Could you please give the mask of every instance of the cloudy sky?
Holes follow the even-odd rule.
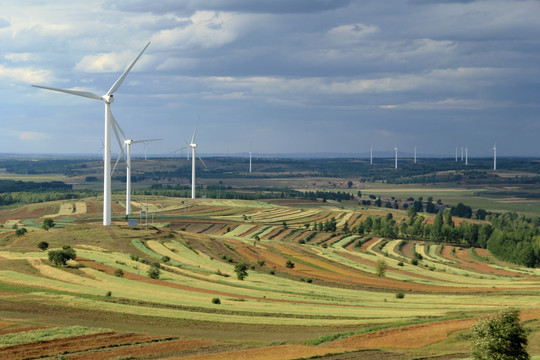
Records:
[[[115,95],[112,112],[130,138],[165,138],[149,147],[149,153],[168,153],[186,144],[200,115],[197,143],[202,154],[247,152],[251,142],[254,153],[310,153],[329,152],[368,155],[370,145],[375,151],[390,154],[396,144],[402,154],[411,153],[416,145],[418,153],[453,156],[455,146],[468,146],[470,156],[488,156],[495,141],[499,155],[540,155],[540,0],[439,0],[365,0],[110,0],[106,1],[36,0],[5,0],[0,6],[0,153],[99,153],[103,142],[104,106],[100,101],[34,88],[31,84],[89,91],[103,95],[148,42],[152,42]]]

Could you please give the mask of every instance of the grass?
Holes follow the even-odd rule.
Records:
[[[60,338],[77,336],[97,333],[109,331],[105,329],[84,327],[85,326],[73,326],[69,327],[57,327],[19,332],[0,335],[0,347],[34,342],[51,340]]]

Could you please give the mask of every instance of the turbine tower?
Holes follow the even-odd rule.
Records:
[[[373,149],[371,145],[370,147],[370,165],[374,164],[373,163]]]
[[[252,171],[252,143],[250,143],[249,160],[249,173],[253,172]]]
[[[399,168],[398,167],[398,163],[397,150],[398,150],[396,145],[394,150],[395,152],[395,169]]]
[[[455,150],[455,162],[459,161],[458,160],[458,147],[456,147]]]
[[[32,85],[32,86],[48,90],[66,93],[79,96],[102,101],[105,105],[104,148],[104,188],[103,211],[103,225],[108,227],[111,223],[111,139],[110,128],[114,131],[123,156],[124,155],[121,143],[118,134],[117,123],[111,111],[110,106],[114,100],[114,94],[122,84],[128,74],[143,53],[150,44],[149,41],[144,48],[130,65],[126,69],[122,75],[115,82],[105,95],[100,96],[90,92],[74,90],[69,90],[42,86]]]
[[[463,162],[464,158],[464,149],[465,148],[461,147],[461,162]]]
[[[416,145],[414,148],[414,164],[418,163],[417,162],[416,149]]]
[[[143,143],[145,144],[148,142],[163,140],[164,139],[152,139],[138,140],[126,139],[125,135],[120,127],[118,125],[118,129],[119,129],[124,139],[124,144],[123,148],[125,148],[127,156],[126,157],[126,215],[131,215],[131,145],[139,143]],[[116,168],[120,157],[119,156],[112,171],[113,173]]]
[[[199,120],[198,119],[196,125],[191,141],[191,143],[181,148],[174,151],[175,152],[185,149],[190,148],[192,149],[192,158],[191,156],[192,164],[192,190],[191,199],[195,199],[196,182],[195,184],[196,177],[196,163],[195,165],[196,157],[196,150],[197,145],[195,142],[195,138]],[[199,157],[200,162],[201,161],[205,168],[207,167],[203,160]]]
[[[494,149],[492,149],[494,153],[493,162],[493,170],[496,170],[496,145],[495,143],[493,148]]]
[[[468,165],[468,147],[465,147],[465,165]]]

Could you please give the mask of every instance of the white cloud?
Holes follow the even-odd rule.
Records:
[[[185,26],[172,29],[163,30],[153,36],[152,41],[162,48],[186,48],[190,47],[209,48],[222,46],[235,40],[238,36],[236,26],[237,25],[233,20],[233,14],[229,13],[218,13],[206,11],[199,11],[189,18],[189,23]]]
[[[47,134],[39,132],[25,131],[10,131],[11,135],[16,137],[20,140],[27,141],[36,141],[49,139],[51,137]]]
[[[38,69],[37,70],[29,67],[7,68],[0,64],[0,78],[7,79],[11,81],[30,83],[43,83],[48,82],[51,77],[50,71]]]
[[[25,62],[31,60],[31,59],[33,56],[33,54],[26,52],[24,53],[14,53],[6,54],[4,57],[5,59],[10,61],[13,62]]]
[[[328,31],[324,38],[333,45],[337,45],[342,46],[351,45],[355,44],[364,39],[369,35],[376,33],[381,30],[377,26],[373,25],[368,25],[359,23],[355,24],[342,25],[335,27]]]

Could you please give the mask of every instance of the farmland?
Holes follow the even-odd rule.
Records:
[[[100,198],[90,198],[25,205],[0,210],[1,237],[0,246],[0,357],[12,358],[64,356],[69,359],[121,358],[218,359],[254,358],[261,359],[296,359],[313,357],[355,359],[408,359],[441,356],[448,358],[468,358],[470,350],[469,328],[479,317],[513,305],[521,310],[521,318],[529,332],[530,354],[540,356],[540,270],[501,262],[485,250],[453,244],[438,244],[412,239],[394,239],[341,232],[345,225],[351,230],[370,215],[384,216],[390,211],[398,221],[406,218],[406,211],[287,199],[266,201],[140,197],[136,201],[149,204],[148,226],[128,227],[123,217],[124,205],[120,196],[113,200],[113,226],[105,228],[100,225]],[[54,266],[36,245],[45,240],[53,250],[68,244],[76,250],[77,258],[64,267]],[[313,231],[312,225],[332,219],[338,224],[335,232]],[[247,264],[248,275],[243,281],[236,278],[235,265],[239,263]],[[160,263],[160,277],[154,280],[146,275],[153,263]],[[57,226],[47,231],[39,227],[45,217],[53,217]],[[388,266],[384,276],[378,276],[375,263],[382,259]],[[14,234],[13,223],[30,230],[21,237]],[[416,266],[412,263],[417,253],[422,257]]]

